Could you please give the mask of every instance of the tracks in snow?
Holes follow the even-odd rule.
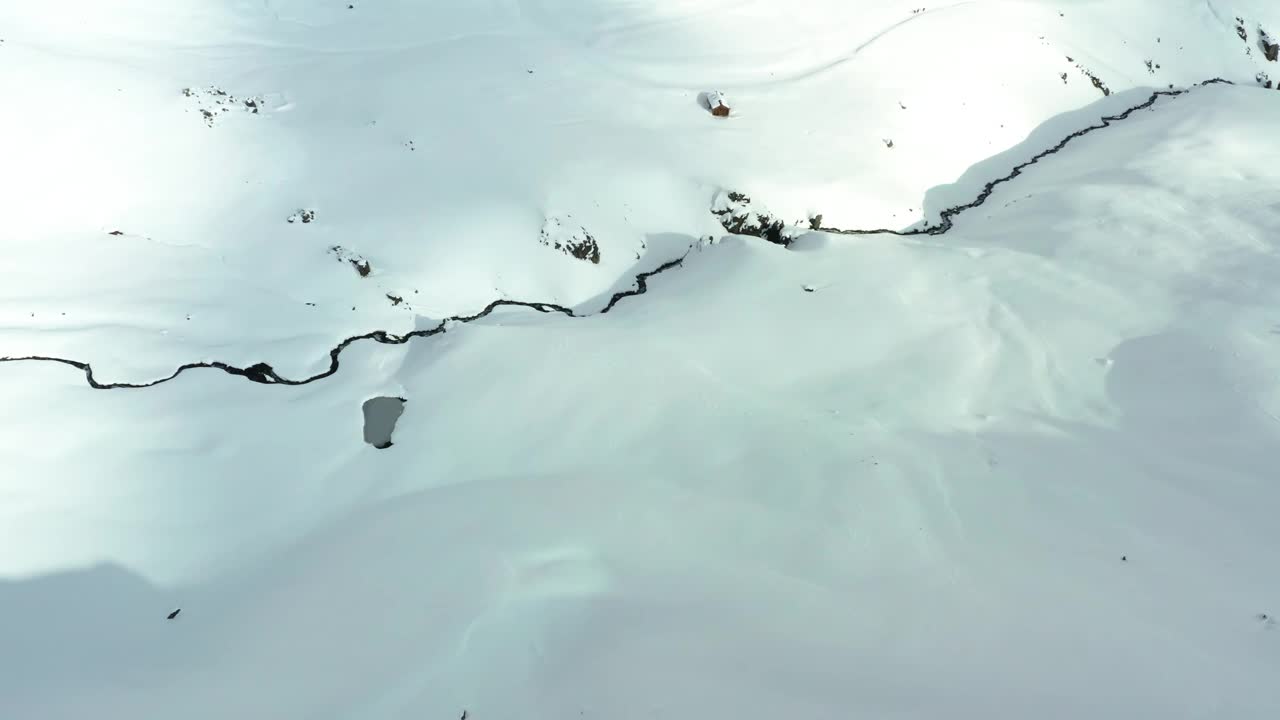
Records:
[[[573,318],[591,316],[577,314],[571,308],[552,303],[528,302],[502,299],[493,301],[477,314],[447,318],[434,327],[398,335],[379,330],[346,338],[329,352],[330,361],[328,369],[309,377],[298,379],[283,378],[268,363],[259,363],[246,367],[239,367],[216,361],[183,364],[166,377],[143,383],[103,383],[96,378],[90,363],[65,358],[41,356],[0,357],[0,363],[31,362],[57,363],[82,370],[90,388],[101,390],[149,388],[168,382],[188,371],[198,369],[215,369],[264,385],[301,386],[330,377],[339,370],[341,353],[352,344],[366,340],[389,345],[402,345],[415,338],[423,338],[444,333],[449,325],[476,321],[503,307],[524,307],[543,313],[557,313]],[[902,237],[945,234],[954,227],[954,219],[963,213],[983,205],[997,187],[1018,177],[1024,169],[1062,150],[1073,140],[1128,118],[1135,112],[1152,107],[1162,98],[1180,96],[1193,88],[1154,91],[1147,100],[1116,115],[1104,116],[1098,123],[1073,132],[1048,149],[1017,165],[1006,175],[988,182],[973,200],[941,211],[938,223],[906,230],[821,228],[822,232],[846,235],[865,235],[884,234]],[[634,287],[614,294],[605,306],[595,314],[606,314],[624,299],[645,294],[649,278],[680,266],[688,255],[683,255],[635,277]],[[1200,82],[1192,88],[1216,84],[1235,84],[1220,77]]]

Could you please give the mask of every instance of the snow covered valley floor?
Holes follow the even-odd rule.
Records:
[[[0,362],[0,719],[295,718],[374,720],[409,718],[1271,718],[1280,716],[1280,483],[1280,93],[1257,79],[1271,65],[1260,28],[1280,26],[1270,3],[971,2],[917,12],[896,2],[578,1],[444,2],[59,2],[0,4],[0,94],[24,113],[0,113],[6,286],[0,292],[0,355],[76,362]],[[697,95],[723,88],[734,114],[712,118]],[[725,229],[745,229],[782,221],[788,246]],[[229,372],[174,369],[218,362]]]

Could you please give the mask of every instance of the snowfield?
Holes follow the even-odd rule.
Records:
[[[896,0],[478,0],[458,3],[399,0],[0,0],[0,360],[0,528],[0,719],[719,719],[1280,718],[1280,475],[1280,91],[1280,61],[1268,60],[1280,9],[1268,0],[979,0],[916,8]],[[731,193],[750,196],[749,213],[786,223],[788,246],[728,231],[716,213]],[[373,448],[365,416],[372,398],[401,409],[388,448]],[[713,118],[704,103],[719,91],[732,114]]]

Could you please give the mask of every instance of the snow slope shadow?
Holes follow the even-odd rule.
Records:
[[[1155,109],[1166,101],[1208,85],[1235,85],[1231,81],[1220,78],[1213,78],[1187,88],[1163,90],[1134,89],[1105,98],[1085,108],[1055,116],[1033,130],[1024,141],[1006,151],[974,164],[955,183],[934,187],[926,193],[923,205],[925,220],[901,230],[887,229],[848,229],[821,227],[822,232],[850,235],[888,234],[898,236],[943,235],[950,231],[957,217],[984,204],[999,187],[1017,178],[1029,167],[1059,153],[1075,140],[1128,119],[1138,112]]]
[[[930,505],[955,513],[964,534],[954,547],[965,547],[964,558],[980,558],[984,597],[1001,599],[999,620],[969,616],[976,631],[950,628],[931,640],[942,646],[973,648],[999,634],[1001,650],[1024,660],[1004,681],[1044,697],[1066,684],[1091,688],[1089,694],[1062,699],[1057,717],[1098,716],[1098,696],[1111,706],[1141,707],[1155,716],[1211,716],[1223,708],[1236,717],[1264,717],[1252,708],[1276,671],[1274,636],[1267,632],[1279,586],[1269,568],[1279,534],[1271,512],[1276,496],[1267,459],[1280,449],[1280,440],[1256,411],[1229,418],[1229,426],[1214,423],[1239,405],[1207,396],[1227,389],[1217,377],[1171,387],[1164,381],[1203,369],[1204,354],[1186,363],[1164,351],[1192,349],[1189,341],[1164,335],[1127,341],[1117,348],[1114,377],[1108,379],[1108,393],[1122,415],[1115,428],[1042,419],[1052,432],[1000,430],[925,438],[947,470],[946,490],[928,498]],[[1211,672],[1217,677],[1210,692],[1162,684],[1169,677],[1202,678]],[[1174,408],[1180,417],[1171,421],[1158,413]],[[982,687],[983,677],[974,676],[965,687]],[[1001,714],[993,699],[989,716]]]
[[[0,635],[7,650],[23,661],[10,664],[0,676],[0,697],[8,704],[40,706],[56,693],[46,682],[74,682],[77,687],[143,685],[163,676],[178,657],[180,646],[164,641],[180,630],[181,615],[170,624],[165,616],[177,607],[171,595],[117,564],[100,565],[16,580],[0,580]]]
[[[1212,468],[1220,482],[1231,476],[1263,478],[1272,475],[1273,452],[1280,443],[1276,424],[1256,398],[1264,396],[1265,387],[1247,388],[1248,381],[1228,366],[1231,352],[1213,348],[1213,342],[1184,331],[1173,331],[1127,340],[1114,349],[1109,356],[1114,365],[1107,378],[1107,394],[1122,412],[1122,429],[1139,430],[1153,450],[1177,447],[1182,451],[1194,450],[1213,461],[1204,465]],[[1167,468],[1167,474],[1187,473],[1185,466]]]
[[[685,234],[675,233],[659,233],[645,235],[645,249],[635,262],[630,273],[621,276],[613,286],[575,307],[575,313],[580,309],[604,308],[601,313],[608,313],[621,299],[619,295],[636,288],[634,278],[643,275],[648,278],[665,265],[669,265],[669,258],[678,256],[682,261],[698,244],[697,238]]]
[[[1081,127],[1071,122],[1096,116],[1097,106],[1058,116],[1043,125],[1015,148],[975,165],[954,184],[931,189],[925,196],[926,217],[937,216],[938,220],[903,229],[846,229],[822,227],[823,232],[848,235],[888,234],[898,236],[943,235],[951,230],[957,216],[983,205],[998,187],[1015,179],[1028,167],[1058,153],[1074,140],[1127,119],[1135,113],[1155,107],[1162,99],[1177,97],[1199,87],[1214,84],[1234,84],[1221,78],[1212,78],[1189,88],[1153,91],[1139,101],[1141,89],[1116,96],[1116,103],[1132,97],[1135,103]],[[443,333],[453,324],[475,322],[502,308],[526,308],[542,313],[557,313],[573,318],[609,313],[622,300],[647,293],[649,278],[680,266],[693,248],[688,245],[681,254],[661,262],[642,257],[636,268],[649,267],[635,273],[631,284],[615,291],[595,312],[582,312],[557,303],[502,299],[494,300],[476,314],[446,318],[435,325],[400,335],[378,330],[346,338],[329,352],[330,362],[326,370],[306,378],[285,378],[264,362],[242,368],[218,361],[185,363],[168,376],[144,383],[102,382],[95,375],[90,363],[64,358],[40,356],[0,357],[0,362],[52,362],[74,367],[84,372],[87,384],[94,389],[137,389],[155,386],[169,381],[189,370],[209,367],[265,385],[303,385],[335,375],[340,365],[340,355],[349,345],[366,340],[394,346]],[[994,180],[982,180],[1023,152],[1030,153],[1034,147],[1045,147]],[[965,203],[952,200],[967,190],[973,193]],[[655,236],[667,242],[678,234]]]

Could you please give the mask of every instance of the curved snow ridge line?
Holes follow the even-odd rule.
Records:
[[[0,357],[0,363],[21,362],[47,362],[67,365],[83,371],[89,387],[100,390],[149,388],[171,381],[187,371],[204,368],[218,369],[228,374],[242,377],[259,384],[296,386],[309,384],[334,375],[340,367],[340,354],[355,342],[370,340],[381,344],[400,345],[419,337],[428,337],[445,332],[449,324],[473,322],[487,316],[500,307],[526,307],[542,313],[557,312],[568,317],[579,318],[592,315],[579,315],[570,308],[553,303],[529,302],[501,299],[494,301],[474,315],[448,317],[433,328],[396,335],[379,330],[347,338],[330,351],[330,364],[327,370],[303,379],[282,378],[268,363],[259,363],[243,368],[218,361],[188,363],[177,368],[171,375],[145,383],[102,383],[97,380],[89,363],[63,358],[43,356]],[[1118,114],[1101,118],[1099,123],[1073,132],[1054,145],[1013,168],[1007,175],[988,182],[972,202],[941,210],[939,223],[909,230],[819,228],[823,232],[848,235],[886,234],[903,237],[926,235],[943,235],[951,230],[956,216],[982,205],[993,193],[996,187],[1019,176],[1024,169],[1060,151],[1073,140],[1127,118],[1136,111],[1152,107],[1161,97],[1175,97],[1189,92],[1192,88],[1216,84],[1236,84],[1223,78],[1213,78],[1188,88],[1156,91],[1145,101]],[[597,314],[606,314],[625,298],[647,293],[647,279],[681,265],[688,255],[687,250],[684,255],[664,263],[655,269],[637,274],[634,288],[616,293]]]
[[[259,384],[297,386],[309,384],[335,375],[340,366],[340,355],[348,346],[361,341],[371,341],[388,345],[403,345],[415,338],[423,338],[444,333],[451,324],[472,322],[485,317],[501,307],[524,307],[543,313],[559,313],[571,318],[582,318],[608,313],[622,300],[648,292],[647,279],[681,265],[692,248],[683,255],[666,262],[652,270],[636,274],[633,288],[615,293],[599,312],[579,315],[571,308],[554,303],[532,302],[502,299],[493,301],[480,311],[472,315],[448,317],[433,327],[398,335],[379,330],[346,338],[329,352],[330,362],[328,369],[309,377],[295,380],[281,376],[267,363],[259,363],[246,367],[239,367],[218,361],[193,362],[182,365],[168,376],[144,383],[103,383],[96,378],[90,363],[63,358],[44,356],[0,357],[0,363],[23,362],[47,362],[67,365],[83,371],[88,385],[97,390],[133,389],[150,388],[173,380],[189,370],[209,368],[220,370],[230,375],[242,377]]]
[[[1128,119],[1134,112],[1153,107],[1161,98],[1178,96],[1191,92],[1194,88],[1217,84],[1236,85],[1233,81],[1218,77],[1203,81],[1194,85],[1180,89],[1155,91],[1144,103],[1133,106],[1118,114],[1102,117],[1098,124],[1088,126],[1070,134],[1051,147],[1033,156],[1028,160],[1013,167],[1007,175],[987,182],[973,201],[941,210],[937,224],[904,230],[878,229],[846,229],[822,227],[818,231],[835,234],[854,235],[887,234],[903,237],[927,235],[935,236],[945,234],[953,228],[955,217],[984,204],[998,186],[1008,182],[1022,174],[1023,170],[1064,149],[1070,142],[1093,132],[1109,127],[1114,123]]]

